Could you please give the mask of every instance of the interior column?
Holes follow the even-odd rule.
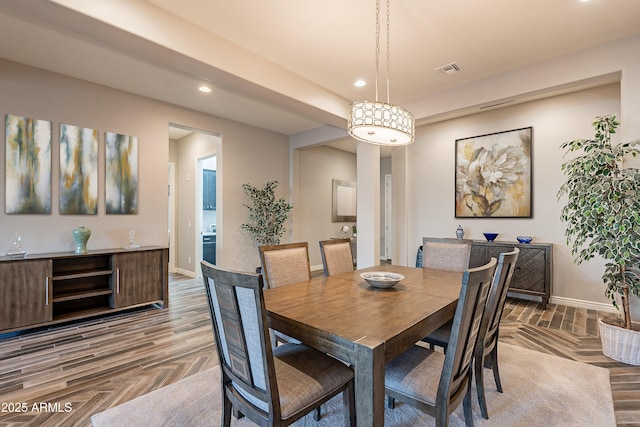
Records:
[[[380,146],[359,141],[357,145],[357,201],[356,205],[357,213],[357,265],[359,269],[379,265],[380,261]]]

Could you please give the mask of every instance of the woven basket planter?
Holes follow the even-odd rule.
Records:
[[[636,366],[640,366],[640,332],[619,327],[603,322],[602,319],[598,319],[600,333],[602,345],[602,350],[605,356],[620,362]]]

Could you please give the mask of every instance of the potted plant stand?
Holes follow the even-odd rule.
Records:
[[[603,354],[612,359],[624,363],[636,366],[640,366],[640,331],[632,329],[628,329],[608,323],[599,318],[598,322]],[[633,325],[635,329],[640,327],[635,321]]]

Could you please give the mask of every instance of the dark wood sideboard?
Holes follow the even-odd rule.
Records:
[[[69,252],[28,255],[24,258],[0,257],[0,333],[52,324],[106,314],[141,306],[159,304],[164,308],[168,308],[168,248],[148,246],[133,250],[119,249],[93,250],[83,254]]]
[[[500,253],[512,251],[514,247],[520,248],[520,252],[509,289],[509,293],[525,294],[540,297],[542,302],[542,308],[545,309],[550,297],[552,284],[553,244],[537,243],[522,244],[518,242],[498,241],[491,242],[483,241],[474,241],[471,252],[470,267],[480,266],[488,262],[492,256],[498,258]]]

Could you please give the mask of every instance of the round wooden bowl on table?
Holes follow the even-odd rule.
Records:
[[[391,272],[377,271],[372,272],[365,272],[360,274],[360,277],[364,279],[370,286],[377,288],[390,288],[394,286],[403,279],[406,278],[401,274]]]

